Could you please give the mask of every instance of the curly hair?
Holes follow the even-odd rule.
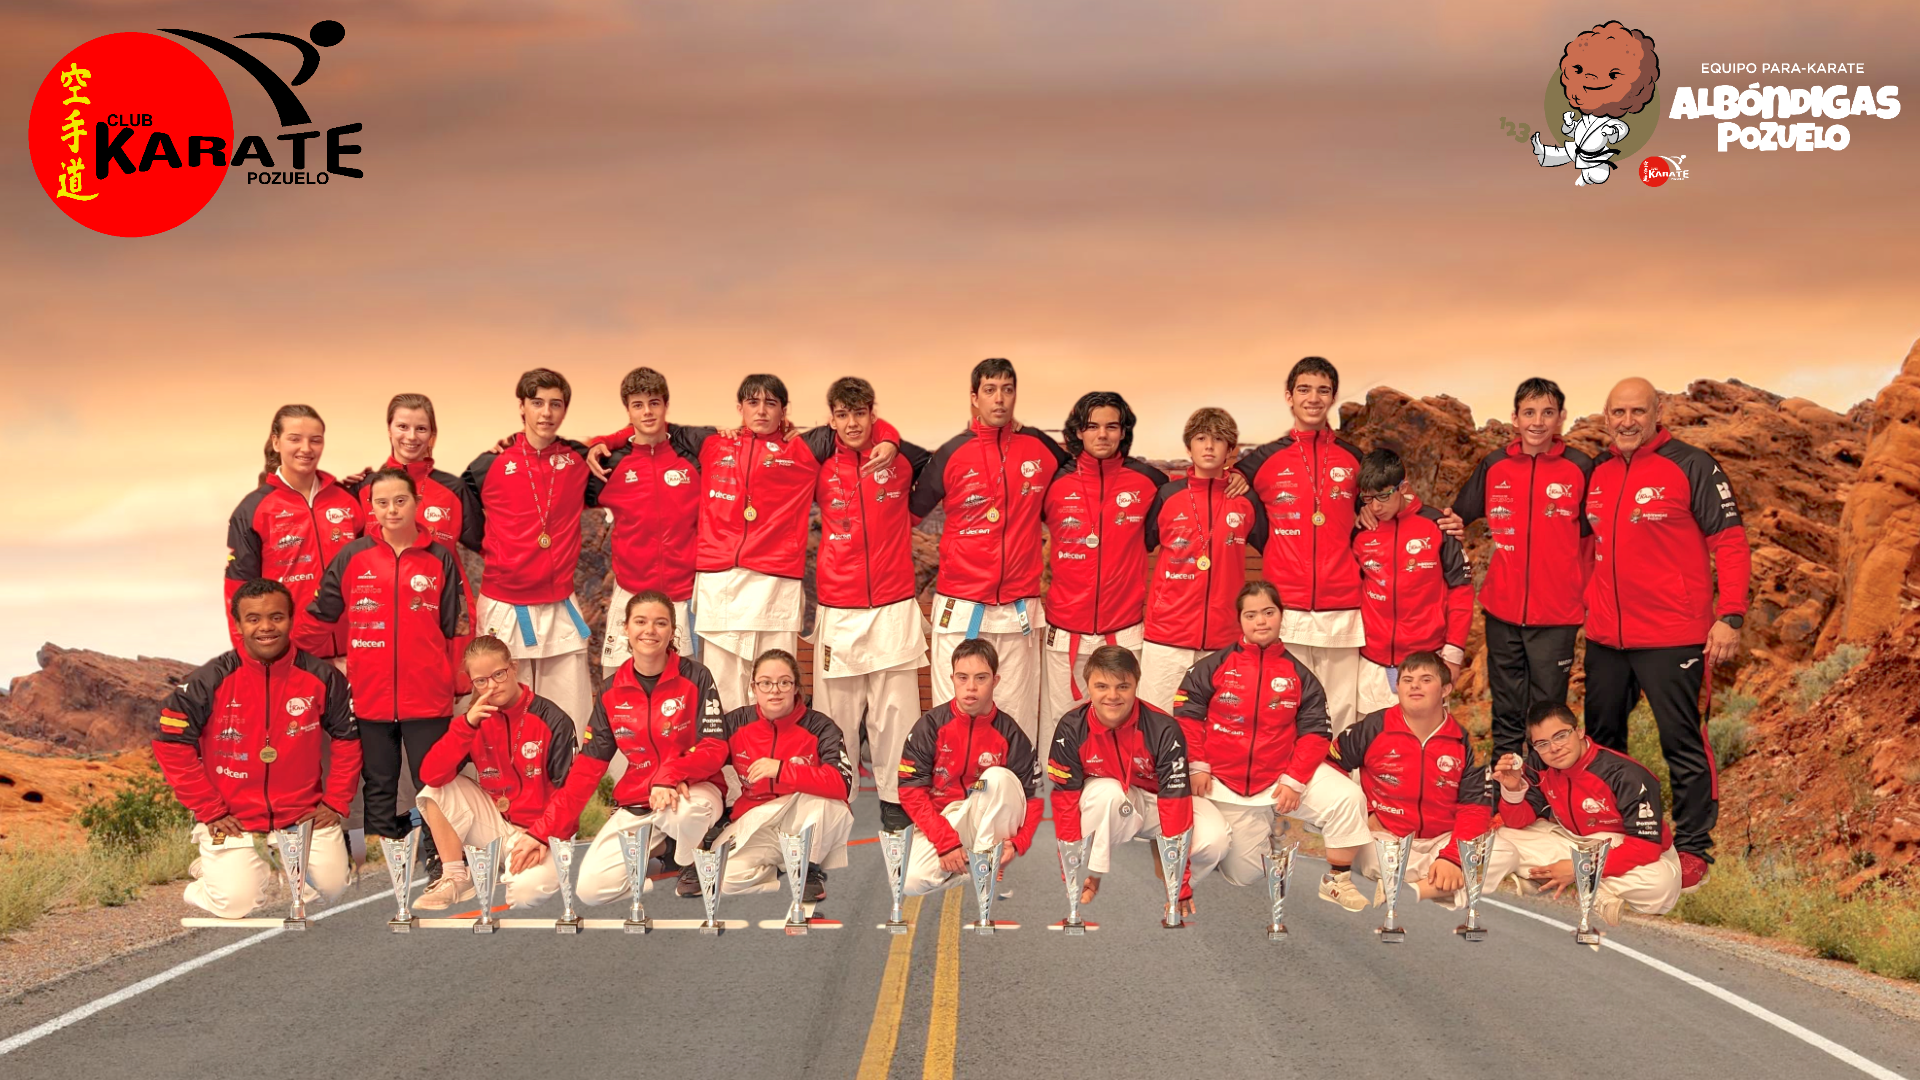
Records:
[[[1117,410],[1123,430],[1116,457],[1123,460],[1129,455],[1133,440],[1137,417],[1121,394],[1109,391],[1095,391],[1083,395],[1073,406],[1064,423],[1062,434],[1065,448],[1070,456],[1078,457],[1084,448],[1081,432],[1090,421],[1092,412],[1097,408],[1109,407]]]
[[[1561,84],[1571,104],[1587,115],[1617,118],[1630,113],[1638,113],[1652,100],[1659,75],[1659,67],[1654,40],[1638,30],[1628,28],[1616,20],[1600,24],[1578,35],[1565,46],[1560,62]],[[1623,59],[1638,59],[1632,81],[1605,98],[1596,101],[1577,86],[1569,84],[1570,67],[1580,66],[1568,63],[1577,48],[1584,54],[1590,50],[1600,50],[1601,59],[1610,51]]]

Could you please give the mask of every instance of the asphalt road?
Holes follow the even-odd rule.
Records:
[[[875,930],[888,908],[877,844],[858,845],[818,913],[847,925],[798,937],[756,928],[712,938],[681,930],[634,937],[603,930],[568,938],[538,931],[386,933],[391,900],[377,899],[297,934],[274,933],[73,1022],[70,1012],[259,932],[212,929],[63,981],[0,1008],[0,1077],[81,1080],[431,1076],[451,1078],[654,1075],[684,1080],[714,1078],[1045,1077],[1162,1080],[1190,1077],[1574,1078],[1669,1077],[1920,1077],[1920,1034],[1908,1020],[1719,951],[1625,925],[1609,938],[1667,966],[1667,971],[1617,950],[1576,947],[1567,932],[1512,910],[1488,909],[1489,940],[1467,945],[1451,932],[1459,916],[1432,906],[1402,905],[1409,938],[1397,947],[1376,941],[1377,910],[1350,914],[1312,895],[1319,864],[1302,861],[1287,915],[1291,940],[1267,943],[1263,891],[1203,882],[1194,925],[1174,932],[1158,927],[1158,891],[1144,843],[1121,862],[1086,915],[1102,928],[1077,939],[1044,928],[1064,913],[1050,834],[1044,827],[1032,856],[1016,861],[994,915],[1023,925],[988,938],[960,931],[975,913],[964,887],[924,899],[909,938]],[[722,916],[771,920],[785,913],[780,898],[723,899]],[[699,903],[661,894],[648,905],[653,917],[699,918]],[[1569,907],[1500,894],[1499,903],[1564,921]],[[869,795],[856,805],[859,837],[872,837],[877,808]],[[19,1036],[66,1015],[67,1025],[24,1041]]]

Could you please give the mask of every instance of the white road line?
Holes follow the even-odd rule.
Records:
[[[1610,938],[1602,938],[1602,947],[1615,951],[1715,997],[1757,1018],[1878,1080],[1906,1080],[1902,1076],[1844,1047],[1733,992],[1651,956],[1615,942]],[[1575,929],[1573,925],[1514,905],[1483,897],[1481,903],[1530,918],[1571,933]]]
[[[283,929],[269,929],[246,937],[191,959],[0,1041],[0,1057],[10,1053],[116,1005],[241,950],[287,932]],[[310,920],[317,921],[384,899],[392,899],[391,891],[384,891],[309,915]],[[425,882],[418,878],[413,884],[417,887]]]

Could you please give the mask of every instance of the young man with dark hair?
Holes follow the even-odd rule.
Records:
[[[1157,492],[1169,482],[1163,472],[1129,455],[1137,419],[1122,395],[1099,391],[1083,395],[1068,414],[1063,429],[1069,459],[1054,475],[1044,498],[1042,519],[1049,537],[1051,582],[1047,592],[1039,744],[1048,746],[1057,719],[1084,698],[1084,683],[1078,671],[1080,655],[1104,645],[1118,645],[1139,658],[1143,642],[1148,552],[1160,545],[1149,510]]]
[[[843,376],[827,392],[832,440],[815,482],[814,499],[821,513],[821,535],[815,563],[817,605],[814,625],[813,704],[838,722],[850,754],[858,758],[864,721],[877,796],[884,805],[898,805],[897,780],[901,752],[919,714],[919,669],[927,665],[928,623],[919,605],[912,551],[913,518],[908,500],[914,484],[929,462],[926,450],[900,441],[896,459],[874,470],[867,467],[876,454],[876,395],[867,380]]]
[[[994,646],[1000,662],[1000,680],[994,700],[1032,736],[1037,736],[1040,707],[1039,636],[1033,632],[1045,619],[1041,601],[1043,502],[1052,477],[1068,459],[1065,451],[1041,431],[1022,428],[1013,417],[1018,382],[1012,364],[1001,357],[977,363],[971,375],[971,422],[966,430],[940,447],[915,486],[910,506],[916,519],[943,508],[939,568],[933,607],[931,675],[935,700],[952,699],[951,654],[961,640],[984,639]]]
[[[193,837],[199,848],[183,898],[218,918],[242,919],[262,901],[274,873],[253,848],[251,833],[271,833],[309,820],[314,827],[306,857],[307,881],[329,900],[337,899],[348,883],[348,852],[341,826],[359,783],[361,750],[347,680],[333,665],[292,646],[293,598],[278,581],[257,577],[241,584],[230,597],[229,612],[240,633],[240,648],[223,653],[196,670],[162,703],[152,748],[167,783],[194,818]]]
[[[1437,653],[1449,667],[1449,684],[1465,664],[1464,648],[1470,628],[1473,598],[1470,572],[1460,542],[1439,529],[1439,515],[1413,495],[1398,453],[1381,447],[1366,454],[1358,474],[1361,497],[1371,507],[1376,524],[1355,531],[1350,544],[1363,576],[1362,614],[1366,633],[1360,661],[1359,706],[1366,714],[1394,706],[1399,680],[1396,668],[1410,654],[1429,651]]]
[[[1043,814],[1039,792],[1039,757],[1016,721],[994,705],[993,693],[999,679],[993,645],[975,638],[956,645],[952,659],[955,698],[928,711],[915,723],[897,767],[901,807],[925,840],[913,848],[906,874],[905,893],[922,896],[967,879],[967,852],[987,852],[1002,844],[1000,867],[1028,851]],[[883,827],[896,831],[906,822],[883,819]]]
[[[1310,356],[1294,364],[1285,383],[1294,428],[1286,435],[1243,456],[1235,467],[1246,477],[1266,513],[1270,533],[1263,554],[1263,577],[1276,585],[1283,605],[1281,636],[1291,653],[1313,670],[1323,687],[1334,734],[1358,720],[1359,647],[1366,641],[1361,606],[1361,577],[1350,546],[1355,520],[1360,450],[1333,434],[1329,421],[1338,393],[1338,372],[1327,360]]]
[[[1224,409],[1205,407],[1192,413],[1182,434],[1192,462],[1185,476],[1161,486],[1148,513],[1158,544],[1147,591],[1140,697],[1157,708],[1172,710],[1175,693],[1187,671],[1207,653],[1228,646],[1240,635],[1236,599],[1245,579],[1246,547],[1263,548],[1268,534],[1263,506],[1243,492],[1229,494],[1229,486],[1245,480],[1231,469],[1238,447],[1238,428]]]
[[[1585,618],[1584,587],[1590,564],[1591,531],[1582,510],[1594,460],[1560,438],[1566,415],[1564,394],[1555,382],[1535,376],[1518,385],[1512,419],[1517,438],[1482,460],[1440,520],[1441,529],[1457,540],[1464,537],[1464,527],[1485,516],[1493,546],[1478,598],[1484,615],[1486,665],[1495,755],[1520,751],[1524,742],[1524,718],[1533,704],[1566,701],[1576,636]]]
[[[506,641],[533,691],[554,702],[580,725],[589,714],[593,690],[587,654],[591,633],[573,592],[581,545],[581,518],[586,507],[596,505],[602,483],[587,469],[585,445],[558,436],[571,402],[570,384],[558,372],[536,367],[521,376],[515,388],[524,429],[505,444],[483,452],[468,466],[463,479],[476,498],[476,511],[464,520],[461,543],[484,556],[474,621],[477,630]]]
[[[1635,759],[1600,746],[1580,732],[1574,714],[1564,705],[1545,701],[1535,706],[1528,719],[1529,755],[1523,762],[1519,754],[1503,754],[1492,774],[1500,788],[1499,816],[1503,825],[1488,864],[1486,881],[1497,884],[1514,872],[1557,895],[1573,882],[1570,843],[1576,837],[1607,836],[1614,841],[1603,867],[1596,913],[1616,926],[1625,907],[1650,915],[1664,914],[1676,904],[1682,891],[1682,868],[1663,814],[1660,781]]]
[[[609,511],[612,525],[610,544],[614,584],[609,603],[601,657],[603,672],[615,670],[629,658],[627,635],[621,629],[628,600],[643,591],[656,590],[668,596],[673,606],[676,655],[693,657],[690,603],[693,594],[701,499],[700,447],[716,428],[672,424],[667,420],[670,397],[667,379],[657,370],[643,366],[629,371],[619,386],[620,399],[630,421],[626,431],[593,443],[588,464],[605,481],[598,504]]]

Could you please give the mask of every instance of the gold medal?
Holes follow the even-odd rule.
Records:
[[[263,746],[259,751],[258,756],[260,761],[264,764],[271,764],[277,759],[278,755],[277,750],[270,746]]]
[[[1318,526],[1323,526],[1326,522],[1326,517],[1324,513],[1320,511],[1315,511],[1311,519],[1313,525]]]
[[[510,805],[510,800],[507,796],[503,795],[498,797],[494,800],[494,804],[497,810],[502,813],[506,813]]]
[[[754,522],[757,518],[757,509],[750,505],[745,508],[743,515],[744,519],[748,522]]]
[[[997,522],[1001,516],[998,507],[988,509],[985,517],[990,522]]]
[[[1204,571],[1210,570],[1212,564],[1209,556],[1205,555],[1201,555],[1196,561],[1196,565],[1199,570]]]
[[[551,537],[544,531],[539,534],[537,540],[538,546],[543,549],[551,548]]]

